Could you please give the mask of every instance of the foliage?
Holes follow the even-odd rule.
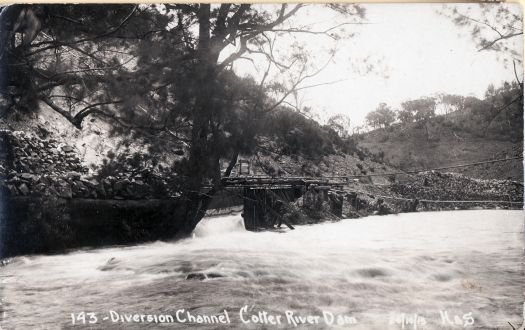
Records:
[[[516,82],[510,83],[506,82],[500,87],[489,86],[485,95],[485,99],[481,100],[471,97],[466,99],[462,116],[455,121],[455,124],[461,129],[487,137],[493,137],[499,139],[509,139],[515,141],[521,141],[523,137],[523,88]]]
[[[350,119],[347,115],[343,114],[337,114],[330,117],[327,122],[327,125],[335,131],[336,131],[339,136],[342,137],[348,137],[350,132],[349,131],[351,127],[351,123]]]
[[[522,12],[521,8],[518,4],[496,3],[480,3],[466,6],[445,6],[442,13],[448,17],[458,26],[467,30],[480,51],[485,50],[494,51],[506,55],[510,55],[511,59],[518,62],[522,61],[522,56],[518,50],[520,46],[519,40],[523,34]],[[504,58],[503,61],[507,62],[510,58]]]
[[[420,122],[422,121],[425,122],[429,119],[435,116],[436,102],[435,98],[431,97],[419,98],[421,99],[410,100],[406,101],[401,104],[402,109],[399,113],[398,118],[403,122],[412,119],[413,121]]]
[[[497,89],[490,85],[483,101],[470,99],[465,99],[464,108],[469,108],[469,116],[473,118],[473,123],[469,124],[465,122],[460,123],[461,127],[471,130],[475,128],[482,129],[477,134],[492,135],[498,135],[503,138],[514,135],[517,140],[523,136],[523,77],[522,65],[523,53],[522,39],[523,35],[523,15],[521,6],[517,4],[497,3],[482,3],[478,4],[451,8],[446,5],[442,13],[452,19],[455,24],[469,31],[472,39],[478,47],[478,51],[492,51],[497,53],[506,68],[511,60],[516,81],[511,84],[505,83],[503,87]]]
[[[273,135],[276,139],[283,147],[282,153],[287,154],[302,154],[308,157],[319,157],[334,152],[334,141],[341,141],[336,132],[328,128],[322,126],[314,120],[306,118],[299,113],[289,108],[282,107],[277,111],[267,118],[263,134],[269,136]]]
[[[458,95],[441,93],[437,95],[436,102],[436,106],[440,107],[442,111],[440,112],[446,116],[453,112],[458,111],[462,111],[464,108],[465,97]]]
[[[397,117],[400,122],[405,125],[415,122],[420,126],[425,126],[428,131],[427,124],[431,124],[438,132],[441,126],[448,127],[455,131],[467,131],[471,134],[499,139],[505,139],[520,140],[522,135],[523,119],[523,91],[521,85],[515,82],[510,83],[506,82],[497,88],[492,85],[488,86],[483,100],[471,96],[467,97],[443,94],[437,98],[429,97],[402,102],[402,109],[397,112]],[[446,108],[443,116],[436,116],[435,109],[439,105]]]
[[[371,126],[375,128],[382,127],[389,127],[395,120],[395,112],[385,103],[380,103],[377,109],[367,114],[366,119],[367,123]]]

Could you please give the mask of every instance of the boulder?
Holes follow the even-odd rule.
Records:
[[[73,195],[71,187],[68,182],[64,181],[65,180],[61,180],[57,182],[57,184],[56,189],[58,194],[60,197],[69,199],[72,198]]]
[[[10,195],[15,196],[16,196],[20,193],[19,192],[16,187],[17,186],[11,185],[7,185],[7,187],[9,191]]]
[[[89,192],[87,188],[81,181],[76,181],[76,180],[71,183],[71,188],[73,196],[78,197],[87,197],[89,196]]]
[[[47,189],[47,185],[42,183],[38,183],[33,187],[32,192],[34,194],[40,195],[45,194],[45,193]]]
[[[74,148],[68,145],[64,145],[66,146],[62,146],[61,150],[66,153],[70,153],[74,152]]]
[[[77,172],[73,171],[67,173],[67,178],[71,180],[80,180],[81,176],[81,174]]]
[[[93,197],[97,198],[98,197],[105,198],[107,195],[106,190],[103,183],[98,181],[94,179],[90,180],[81,181],[94,193]]]
[[[139,180],[133,182],[131,182],[127,185],[126,189],[127,193],[128,196],[134,199],[141,199],[145,197],[149,192],[149,186],[146,185],[143,181]]]
[[[53,197],[59,196],[59,194],[57,190],[54,186],[46,186],[46,187],[43,194],[46,196],[55,196]]]
[[[201,281],[206,279],[206,275],[203,273],[191,273],[187,275],[186,280],[201,280]]]
[[[18,188],[18,189],[23,196],[25,196],[29,195],[30,191],[26,184],[24,183],[22,183]]]
[[[114,190],[113,189],[113,185],[115,181],[115,178],[111,176],[108,177],[103,179],[101,184],[106,194],[106,196],[110,196],[113,195]]]
[[[114,192],[118,195],[125,196],[127,193],[127,187],[130,183],[131,182],[127,179],[122,179],[124,180],[120,180],[114,183],[113,188]]]
[[[18,175],[19,178],[25,181],[37,181],[38,177],[36,175],[28,173],[20,173],[22,174]]]

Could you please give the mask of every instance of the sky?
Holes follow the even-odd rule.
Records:
[[[307,81],[305,85],[329,84],[303,90],[299,93],[300,106],[309,106],[322,121],[332,115],[340,113],[348,115],[354,125],[364,124],[366,114],[383,102],[397,109],[403,101],[442,92],[482,98],[489,84],[499,85],[504,81],[515,80],[512,66],[504,65],[501,54],[491,51],[479,51],[468,30],[457,26],[448,18],[438,13],[443,4],[408,4],[362,4],[366,11],[365,24],[350,25],[344,28],[350,33],[356,33],[352,38],[338,40],[336,56],[323,71]],[[286,53],[288,46],[295,42],[304,45],[304,49],[310,52],[319,66],[328,59],[327,49],[335,43],[322,35],[300,35],[292,37],[282,36],[275,47]],[[341,18],[330,11],[313,7],[296,16],[294,24],[316,23],[319,30],[339,22]],[[252,61],[239,61],[234,68],[238,73],[257,75]],[[514,40],[516,51],[523,55],[523,39],[519,37]],[[263,59],[255,58],[260,76]],[[470,6],[475,13],[478,5],[457,4],[452,6]],[[521,13],[521,8],[516,4],[510,4],[517,13]],[[372,71],[367,73],[366,66],[371,65]]]

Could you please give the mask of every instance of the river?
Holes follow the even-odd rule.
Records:
[[[475,210],[419,213],[379,216],[302,226],[289,230],[256,233],[244,231],[240,215],[206,218],[197,227],[193,238],[171,243],[161,242],[125,247],[81,250],[59,255],[17,257],[0,269],[3,315],[1,329],[169,329],[188,328],[189,315],[215,315],[215,320],[226,312],[230,324],[194,324],[198,329],[255,328],[293,328],[296,323],[312,321],[303,328],[316,329],[335,327],[357,329],[422,329],[461,328],[465,325],[478,329],[502,328],[511,329],[507,322],[521,326],[523,306],[523,211],[497,210]],[[187,323],[160,323],[163,314],[174,316],[178,316]],[[134,315],[145,314],[138,322],[126,318]],[[273,316],[274,325],[269,322],[269,315]]]

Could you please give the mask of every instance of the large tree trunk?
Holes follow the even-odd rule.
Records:
[[[215,87],[217,79],[217,68],[218,52],[211,46],[210,33],[210,4],[201,4],[199,8],[199,39],[197,51],[197,57],[198,61],[195,70],[195,85],[193,90],[197,91],[193,115],[189,164],[187,176],[188,180],[185,193],[183,194],[186,199],[186,212],[184,230],[184,234],[190,234],[204,215],[213,195],[220,185],[220,175],[215,174],[219,167],[220,151],[214,147],[214,136],[212,128],[214,112],[219,111],[214,101]],[[206,189],[207,181],[213,181],[213,187]]]
[[[228,177],[230,176],[232,171],[237,163],[239,152],[238,151],[234,151],[231,158],[229,163],[224,173],[224,177]]]

